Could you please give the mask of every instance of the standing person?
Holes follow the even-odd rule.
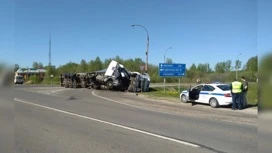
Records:
[[[197,78],[197,84],[200,84],[200,78]]]
[[[248,82],[243,75],[241,78],[243,85],[242,99],[241,97],[242,101],[242,105],[244,109],[245,108],[247,107],[247,96],[248,86]]]
[[[243,84],[235,79],[230,85],[232,97],[232,110],[236,110],[237,109],[241,110],[242,108],[241,100],[242,94]]]

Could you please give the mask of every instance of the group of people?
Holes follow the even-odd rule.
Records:
[[[247,107],[247,97],[246,99],[248,88],[248,83],[244,76],[242,76],[241,79],[241,81],[239,81],[236,79],[231,83],[230,88],[231,86],[232,102],[232,109],[235,110],[237,109],[241,110]]]

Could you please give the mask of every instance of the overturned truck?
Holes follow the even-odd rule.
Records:
[[[113,60],[109,65],[107,69],[92,72],[82,73],[65,73],[61,74],[61,86],[68,88],[85,88],[102,89],[115,90],[135,92],[143,91],[145,92],[149,90],[149,86],[150,78],[147,74],[141,74],[138,72],[130,72],[121,64],[120,64]]]
[[[60,76],[61,86],[67,88],[87,88],[89,85],[88,80],[88,76],[87,78],[86,73],[62,73]]]

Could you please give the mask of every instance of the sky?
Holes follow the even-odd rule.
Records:
[[[242,65],[246,64],[248,59],[261,53],[271,50],[271,36],[266,33],[271,32],[270,28],[272,24],[270,19],[272,14],[269,8],[272,2],[268,0],[154,0],[49,0],[1,0],[0,5],[0,51],[1,55],[0,60],[18,64],[22,67],[31,67],[33,62],[40,62],[44,65],[48,65],[49,59],[49,34],[51,30],[51,59],[52,65],[58,66],[63,65],[71,61],[78,63],[83,59],[89,61],[98,57],[102,60],[118,56],[124,59],[135,58],[141,58],[144,62],[146,59],[146,42],[147,34],[144,28],[139,26],[131,27],[132,24],[139,24],[143,26],[147,29],[150,41],[149,42],[148,63],[157,65],[164,62],[164,57],[171,58],[174,63],[186,64],[188,69],[192,64],[200,64],[209,63],[213,69],[217,62],[232,60],[234,67],[234,62],[237,58],[242,61]]]

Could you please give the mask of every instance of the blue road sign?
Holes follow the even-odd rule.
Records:
[[[160,63],[159,66],[159,76],[170,77],[172,77],[185,76],[186,66],[186,64],[172,64],[164,63]]]

